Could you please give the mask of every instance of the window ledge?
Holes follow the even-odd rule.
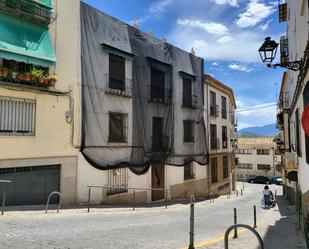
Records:
[[[121,97],[132,98],[132,94],[126,91],[124,91],[117,89],[113,89],[109,88],[105,90],[105,93],[109,95],[112,95]]]

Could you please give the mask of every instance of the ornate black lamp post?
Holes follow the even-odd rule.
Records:
[[[270,38],[271,37],[266,37],[264,42],[258,51],[263,62],[264,64],[265,62],[267,66],[271,68],[275,68],[278,66],[286,68],[291,70],[296,71],[300,70],[303,64],[303,61],[283,62],[275,64],[271,64],[273,61],[275,59],[278,47],[279,44],[275,41]]]

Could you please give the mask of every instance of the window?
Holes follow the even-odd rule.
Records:
[[[7,97],[0,97],[0,135],[34,135],[35,129],[35,123],[36,105],[35,101],[30,100],[13,98]]]
[[[224,179],[228,177],[229,177],[229,173],[228,160],[228,156],[226,155],[224,156],[223,157],[223,177]]]
[[[109,142],[127,142],[127,133],[127,114],[113,113],[111,112],[109,115]]]
[[[307,82],[307,83],[304,90],[303,95],[304,109],[308,106],[309,102],[309,82]],[[306,156],[306,161],[309,165],[309,136],[305,135],[305,140]]]
[[[244,169],[253,169],[253,164],[247,163],[239,163],[237,167],[237,168]]]
[[[281,164],[277,164],[276,167],[276,171],[278,172],[282,172],[282,165]]]
[[[213,124],[210,124],[210,137],[211,149],[214,150],[219,149],[219,142],[217,136],[217,126]]]
[[[210,116],[215,116],[217,115],[216,102],[216,93],[212,91],[210,91]]]
[[[211,158],[211,179],[212,183],[214,183],[218,182],[218,173],[217,162],[217,158],[215,157],[216,158]]]
[[[157,102],[164,103],[166,99],[165,98],[165,72],[159,70],[155,68],[151,67],[151,84],[150,95],[151,101]]]
[[[271,166],[268,164],[257,164],[257,168],[258,170],[269,171],[271,170]]]
[[[184,78],[183,79],[183,107],[193,107],[192,102],[192,83],[190,79]]]
[[[113,169],[108,171],[108,185],[109,187],[108,194],[116,194],[120,193],[127,192],[128,184],[128,172],[127,168],[123,168],[119,169]]]
[[[122,57],[111,54],[109,54],[109,88],[111,89],[115,89],[123,91],[125,91],[125,59]]]
[[[238,154],[252,154],[252,150],[250,149],[236,149],[235,153]]]
[[[194,167],[192,162],[190,163],[189,163],[185,165],[184,166],[184,180],[188,180],[193,179],[195,178],[194,171]]]
[[[222,148],[227,148],[228,141],[227,132],[227,128],[226,126],[222,126]]]
[[[299,110],[297,107],[295,114],[295,124],[296,128],[295,131],[296,135],[295,133],[296,142],[295,142],[297,154],[300,158],[301,156],[301,151],[300,140],[301,140],[300,136],[300,132],[299,115]]]
[[[257,155],[270,155],[270,150],[268,149],[257,149]]]
[[[183,127],[184,131],[183,140],[185,142],[194,142],[194,121],[190,120],[184,120],[183,123]]]
[[[163,125],[164,120],[160,117],[153,117],[152,132],[152,150],[155,152],[166,152],[169,146],[169,138],[168,136],[164,136]]]
[[[227,102],[226,97],[221,96],[221,108],[222,110],[221,115],[222,119],[227,119]]]

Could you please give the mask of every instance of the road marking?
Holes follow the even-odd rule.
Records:
[[[200,248],[204,247],[217,243],[221,241],[224,241],[224,236],[221,236],[219,237],[205,241],[199,242],[195,244],[194,243],[194,248]],[[240,228],[240,230],[238,227],[238,234],[241,234],[249,231],[249,230],[244,228]],[[234,235],[232,231],[229,236],[230,239],[233,238]],[[186,247],[180,248],[183,249],[188,249],[187,245]],[[260,225],[259,223],[258,225]]]

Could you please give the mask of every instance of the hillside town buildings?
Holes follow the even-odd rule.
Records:
[[[239,137],[237,140],[237,148],[235,153],[238,163],[236,167],[236,173],[238,181],[245,181],[256,176],[282,176],[282,172],[281,157],[277,149],[276,143],[274,142],[274,138],[270,137],[248,138]]]

